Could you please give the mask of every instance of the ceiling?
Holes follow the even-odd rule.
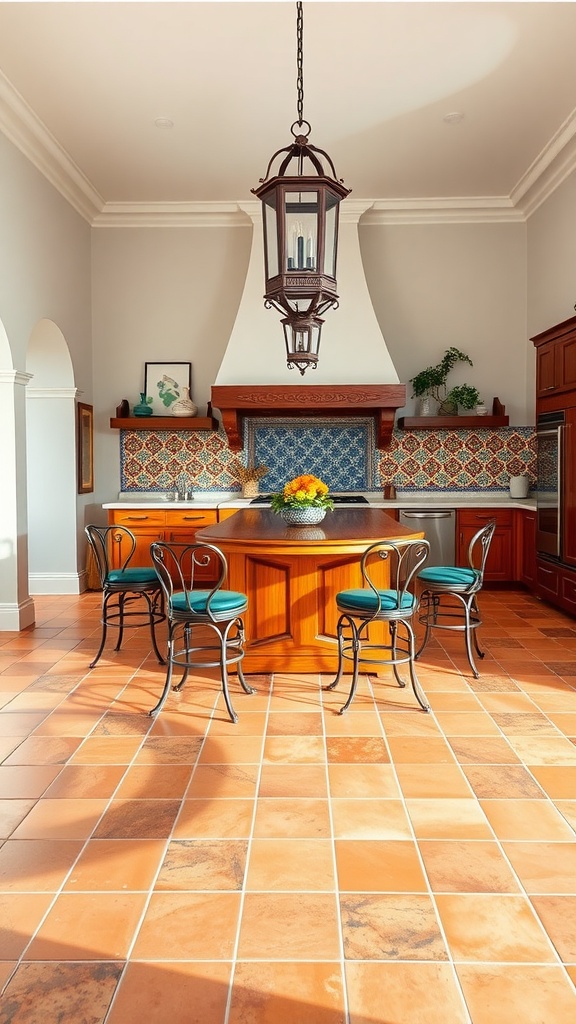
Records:
[[[291,141],[290,128],[297,116],[296,65],[296,4],[290,0],[252,2],[0,3],[0,127],[76,204],[92,215],[116,204],[183,204],[246,201],[264,173],[271,154]],[[576,3],[308,2],[304,3],[304,116],[312,125],[311,142],[329,153],[352,195],[406,208],[448,201],[513,206],[576,137]],[[171,120],[173,127],[156,127],[157,118]]]

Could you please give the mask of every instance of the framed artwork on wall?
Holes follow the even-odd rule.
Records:
[[[152,399],[151,405],[153,416],[168,416],[172,414],[172,407],[175,402],[186,396],[183,389],[187,388],[189,394],[191,390],[191,362],[145,362],[144,389],[146,397]]]
[[[91,493],[94,489],[93,437],[93,406],[78,402],[77,407],[77,462],[78,494]]]

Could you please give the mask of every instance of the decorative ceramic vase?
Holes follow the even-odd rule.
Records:
[[[182,397],[173,403],[171,409],[172,415],[178,417],[195,417],[198,412],[197,406],[191,401],[188,387],[182,387]]]
[[[284,508],[280,513],[285,522],[289,526],[296,526],[315,525],[321,522],[324,518],[326,514],[326,509],[320,507],[311,506],[299,508]]]
[[[422,417],[425,416],[431,416],[433,413],[432,405],[432,401],[431,397],[426,395],[419,398],[417,408],[417,415]]]
[[[145,393],[140,393],[140,402],[134,406],[134,415],[138,417],[145,417],[153,415],[153,411],[151,407],[148,403]]]

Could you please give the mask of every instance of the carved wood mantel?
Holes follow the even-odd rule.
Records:
[[[221,411],[223,425],[226,431],[230,447],[234,451],[243,450],[242,421],[244,416],[257,417],[292,416],[296,417],[323,416],[344,416],[373,415],[376,422],[376,443],[378,448],[385,448],[390,444],[396,410],[404,406],[406,401],[406,386],[402,384],[366,384],[336,385],[214,385],[211,390],[211,405]]]

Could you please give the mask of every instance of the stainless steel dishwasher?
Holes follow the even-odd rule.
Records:
[[[455,565],[455,510],[451,509],[399,509],[399,520],[400,524],[414,530],[424,530],[426,540],[430,543],[430,553],[426,566]]]

